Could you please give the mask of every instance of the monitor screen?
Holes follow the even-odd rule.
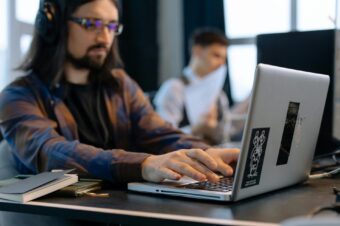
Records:
[[[318,156],[332,152],[334,150],[335,142],[332,132],[333,118],[333,101],[334,79],[334,65],[335,43],[335,30],[319,30],[317,31],[293,32],[284,33],[268,34],[259,35],[257,38],[257,49],[258,53],[257,58],[257,63],[264,63],[284,67],[312,72],[326,74],[330,76],[330,84],[323,117],[316,149],[315,155]]]

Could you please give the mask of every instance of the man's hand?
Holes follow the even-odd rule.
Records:
[[[199,181],[203,181],[208,180],[213,182],[217,182],[219,178],[213,171],[218,171],[225,175],[229,175],[232,174],[233,170],[228,164],[237,160],[238,150],[236,149],[209,149],[206,151],[199,149],[184,149],[162,155],[154,155],[147,158],[142,164],[142,177],[147,181],[156,182],[160,182],[166,179],[178,180],[183,176],[187,176]]]
[[[217,165],[216,171],[220,173],[225,176],[229,176],[233,175],[234,171],[233,167],[237,162],[240,150],[238,149],[215,148],[214,148],[210,148],[205,151],[216,161]]]
[[[198,134],[206,132],[203,130],[207,129],[211,129],[209,130],[216,128],[218,125],[218,112],[217,105],[213,105],[209,111],[205,114],[201,116],[200,121],[197,123],[198,124],[193,126],[192,132],[197,132]]]

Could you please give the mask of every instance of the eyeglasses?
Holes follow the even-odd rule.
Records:
[[[101,32],[105,26],[106,27],[107,27],[109,31],[114,33],[115,35],[119,35],[122,33],[123,29],[123,25],[117,22],[114,22],[104,23],[104,21],[100,19],[90,18],[70,17],[69,20],[78,24],[84,28],[85,29],[90,31],[94,31]]]

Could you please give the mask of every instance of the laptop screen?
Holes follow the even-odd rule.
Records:
[[[332,152],[335,147],[335,139],[333,139],[333,110],[334,62],[335,30],[320,30],[318,31],[294,32],[271,34],[265,34],[257,36],[257,47],[258,53],[257,58],[257,62],[306,71],[330,75],[330,85],[327,97],[325,109],[322,121],[315,154],[317,156]]]

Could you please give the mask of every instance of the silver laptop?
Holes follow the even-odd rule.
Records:
[[[256,70],[252,93],[252,97],[242,141],[242,147],[232,184],[228,186],[206,182],[198,182],[183,178],[179,181],[168,181],[158,184],[145,182],[141,183],[128,183],[128,189],[134,191],[195,198],[225,201],[235,201],[295,184],[306,180],[309,175],[319,131],[329,84],[329,76],[267,65],[259,64]],[[229,183],[232,178],[224,178],[222,183]]]

